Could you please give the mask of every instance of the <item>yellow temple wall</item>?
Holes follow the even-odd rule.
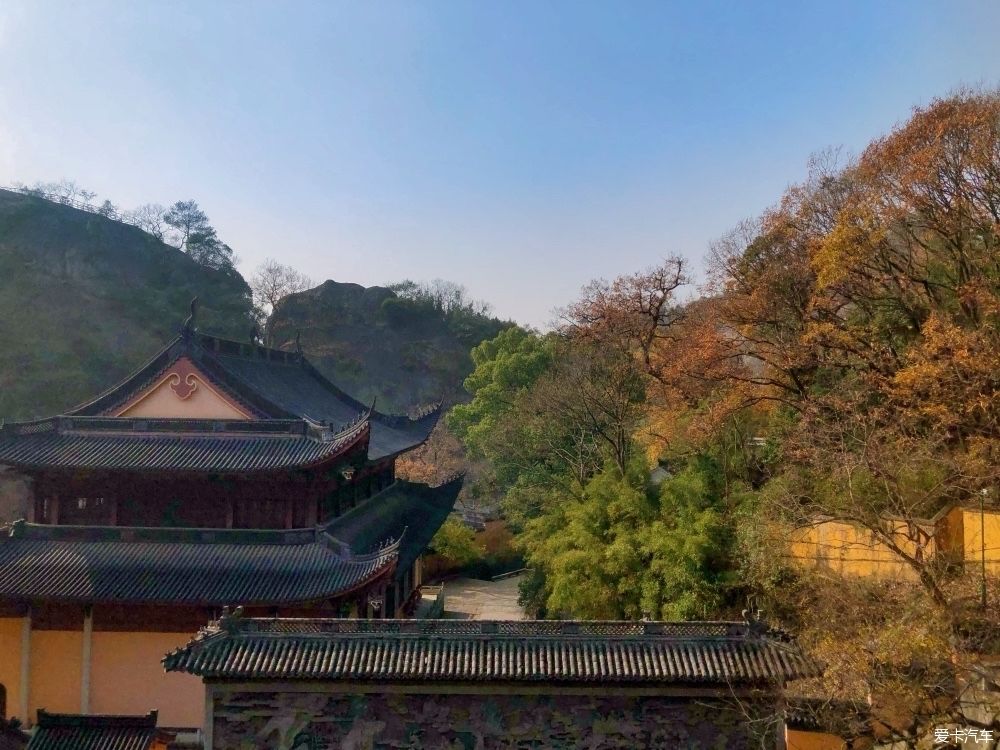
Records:
[[[41,708],[57,713],[80,713],[83,631],[65,631],[31,630],[30,657],[29,711],[32,722],[36,720],[37,709]]]
[[[191,675],[164,672],[161,660],[165,654],[187,643],[192,635],[182,633],[116,632],[93,632],[90,701],[90,713],[107,714],[144,714],[154,708],[159,710],[158,723],[163,727],[199,727],[203,724],[205,700],[204,688],[200,679]]]
[[[971,507],[955,508],[961,512],[962,519],[961,523],[964,552],[965,567],[981,565],[981,558],[985,547],[985,552],[987,573],[993,575],[1000,575],[1000,512],[987,510],[983,514],[981,519],[979,509]],[[981,533],[985,525],[985,538]]]
[[[882,543],[875,541],[868,531],[846,522],[830,520],[793,530],[789,544],[791,557],[801,564],[849,575],[889,577],[911,580],[916,578],[915,572]],[[945,555],[957,562],[963,562],[966,568],[980,565],[984,545],[988,575],[1000,575],[1000,510],[985,510],[981,520],[979,508],[955,506],[924,526],[925,531],[932,539],[923,551],[928,558],[937,554]],[[905,536],[905,523],[899,522],[898,544],[913,555],[917,545]]]
[[[785,738],[786,750],[846,750],[846,742],[838,736],[826,733],[791,729],[786,729]]]
[[[961,506],[955,506],[945,513],[937,520],[935,532],[938,548],[942,553],[946,553],[950,558],[956,561],[961,561],[964,555],[965,543],[963,525],[964,515]]]
[[[830,520],[821,522],[795,530],[792,535],[790,547],[791,557],[801,564],[849,575],[866,576],[876,576],[888,578],[915,579],[917,574],[888,547],[880,541],[875,540],[869,531],[846,522]],[[915,543],[905,537],[902,522],[896,543],[913,555],[916,548]],[[932,556],[936,547],[935,542],[931,541],[925,553]]]
[[[20,688],[21,682],[21,646],[23,622],[23,618],[0,618],[0,684],[5,687],[7,699],[7,717],[19,716],[19,709],[21,702]]]
[[[163,672],[161,660],[166,653],[187,643],[191,635],[183,633],[114,632],[97,631],[91,634],[89,701],[88,714],[144,714],[154,708],[159,710],[159,725],[174,727],[200,727],[203,721],[205,693],[201,679],[190,675]],[[21,679],[23,618],[0,618],[0,682],[7,691],[7,714],[33,724],[40,708],[59,713],[81,713],[84,631],[32,630],[30,634],[28,717],[21,716]]]

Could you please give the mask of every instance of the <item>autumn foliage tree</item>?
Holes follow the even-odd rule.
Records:
[[[997,502],[1000,454],[1000,92],[964,91],[932,103],[850,160],[833,150],[813,158],[806,181],[789,189],[773,207],[724,236],[712,247],[709,282],[701,298],[687,297],[688,274],[682,259],[670,256],[656,268],[587,286],[550,337],[530,339],[547,352],[538,369],[522,380],[496,378],[522,341],[501,343],[509,354],[484,351],[470,384],[474,402],[455,417],[462,437],[500,470],[508,510],[535,573],[528,599],[549,615],[600,617],[730,617],[749,599],[794,631],[829,665],[820,693],[865,702],[883,738],[913,748],[937,722],[990,723],[962,712],[962,684],[984,679],[980,653],[1000,651],[1000,616],[979,606],[978,587],[995,597],[1000,586],[939,556],[925,521],[950,503]],[[911,572],[914,583],[843,579],[803,572],[787,560],[789,533],[820,518],[844,521],[870,536]]]

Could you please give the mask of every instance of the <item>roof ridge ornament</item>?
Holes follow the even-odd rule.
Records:
[[[219,628],[229,633],[235,633],[238,629],[238,622],[242,617],[244,612],[244,608],[241,604],[231,611],[229,606],[224,606],[221,614],[218,620],[218,624]]]
[[[190,314],[184,322],[182,329],[182,335],[189,337],[194,334],[197,329],[196,326],[196,317],[199,300],[198,295],[192,298],[190,305]]]

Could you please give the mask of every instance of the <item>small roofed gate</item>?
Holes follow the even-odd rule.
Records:
[[[164,658],[166,669],[201,675],[207,688],[206,734],[212,748],[263,747],[297,750],[325,748],[663,748],[776,748],[782,733],[783,688],[787,681],[817,675],[818,669],[790,640],[755,623],[552,622],[267,620],[225,618],[203,630],[194,641]]]

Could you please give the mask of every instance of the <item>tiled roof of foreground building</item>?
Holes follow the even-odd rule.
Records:
[[[163,742],[172,740],[173,736],[156,729],[157,712],[153,711],[145,716],[117,716],[54,714],[38,710],[38,727],[26,750],[148,750],[158,738]]]
[[[105,602],[219,606],[236,602],[252,605],[273,605],[310,602],[346,593],[387,572],[401,561],[412,563],[453,506],[462,482],[461,477],[437,488],[399,481],[346,514],[319,528],[287,530],[196,529],[60,526],[15,523],[0,541],[0,598],[90,603]]]
[[[188,672],[208,679],[249,680],[409,681],[610,683],[625,684],[755,684],[780,682],[818,675],[819,667],[790,640],[757,624],[714,622],[445,621],[441,620],[377,621],[315,619],[248,619],[225,617],[203,629],[188,645],[165,656],[166,671]]]

